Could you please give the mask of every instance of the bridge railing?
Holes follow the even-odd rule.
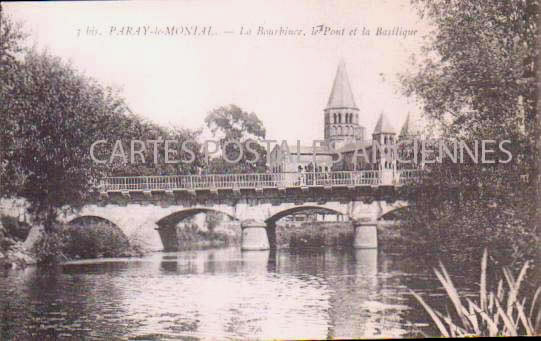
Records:
[[[422,174],[423,171],[419,169],[406,169],[402,170],[398,170],[398,184],[400,185],[404,185],[413,183],[417,181],[421,178]]]
[[[383,184],[381,172],[376,170],[362,170],[358,171],[336,171],[332,172],[276,173],[232,174],[188,175],[108,177],[102,180],[100,186],[100,191],[141,191],[164,190],[200,190],[237,189],[280,188],[305,187],[329,187],[352,186],[378,186]],[[421,175],[419,170],[399,170],[395,174],[399,180],[394,182],[402,185],[414,181]]]

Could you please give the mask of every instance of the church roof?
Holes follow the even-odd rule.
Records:
[[[299,146],[299,150],[297,151],[297,146],[293,145],[289,147],[289,152],[294,156],[298,153],[301,155],[314,155],[314,146]],[[326,146],[323,145],[315,147],[315,155],[333,155],[332,151]],[[287,152],[281,149],[280,145],[275,145],[271,153],[271,157],[277,153]]]
[[[376,124],[373,134],[390,133],[395,134],[395,130],[394,129],[383,112],[381,112],[380,116]]]
[[[303,146],[301,145],[299,149],[299,154],[304,155],[312,155],[314,152],[314,147],[312,146]],[[325,155],[332,154],[331,152],[327,146],[316,146],[315,149],[315,154],[318,155]],[[290,153],[295,155],[297,152],[297,145],[290,147]]]
[[[347,75],[345,62],[341,60],[338,66],[332,89],[329,98],[327,105],[327,109],[332,108],[357,108],[349,81],[348,75]]]
[[[344,153],[352,152],[356,150],[361,150],[359,149],[365,148],[367,149],[372,146],[372,141],[360,141],[358,142],[354,142],[348,143],[344,145],[338,149],[339,152]]]

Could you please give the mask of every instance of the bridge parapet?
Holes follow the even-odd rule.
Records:
[[[111,177],[105,178],[100,182],[99,191],[103,193],[114,192],[128,193],[133,192],[163,191],[168,192],[174,191],[221,190],[237,190],[246,189],[261,190],[266,189],[311,188],[318,187],[326,189],[344,187],[364,187],[399,186],[407,184],[419,178],[419,170],[402,170],[386,174],[381,171],[373,170],[317,172],[309,173],[270,173],[236,174],[193,175],[155,176],[139,176]]]

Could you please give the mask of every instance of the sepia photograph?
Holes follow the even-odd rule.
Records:
[[[2,1],[0,5],[0,340],[309,340],[449,338],[541,335],[541,63],[540,0],[295,0],[130,0]]]

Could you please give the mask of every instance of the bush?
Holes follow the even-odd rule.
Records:
[[[119,257],[128,255],[131,253],[129,240],[125,235],[118,227],[104,223],[97,223],[90,225],[81,225],[67,226],[63,232],[64,238],[63,253],[70,258],[89,258],[112,257]]]
[[[39,240],[34,244],[32,251],[36,258],[37,263],[41,265],[46,265],[55,264],[61,261],[66,259],[63,253],[63,248],[65,243],[63,234],[60,228],[55,228],[53,231],[43,234]]]
[[[6,236],[11,238],[17,241],[24,241],[28,235],[31,228],[31,226],[25,222],[19,222],[17,218],[9,216],[2,215],[0,218],[1,225],[3,225]]]
[[[70,259],[89,259],[105,257],[114,257],[137,256],[142,255],[142,251],[136,248],[132,248],[128,239],[120,229],[113,225],[105,223],[92,223],[94,224],[82,225],[57,226],[50,232],[44,233],[42,237],[37,241],[32,250],[37,260],[38,264],[53,264]]]
[[[224,247],[229,245],[238,244],[239,241],[236,235],[229,233],[229,229],[223,229],[217,230],[217,226],[214,226],[212,230],[202,231],[196,223],[189,223],[180,224],[175,227],[177,239],[177,250],[203,249],[213,247]]]
[[[474,199],[455,201],[449,200],[412,207],[406,215],[401,225],[401,232],[402,244],[406,249],[416,253],[445,253],[458,262],[465,262],[477,259],[484,248],[489,249],[497,261],[505,265],[523,262],[537,257],[539,238],[536,234],[534,224],[529,220],[527,204],[522,203],[528,198],[514,198],[514,200],[496,198]]]

